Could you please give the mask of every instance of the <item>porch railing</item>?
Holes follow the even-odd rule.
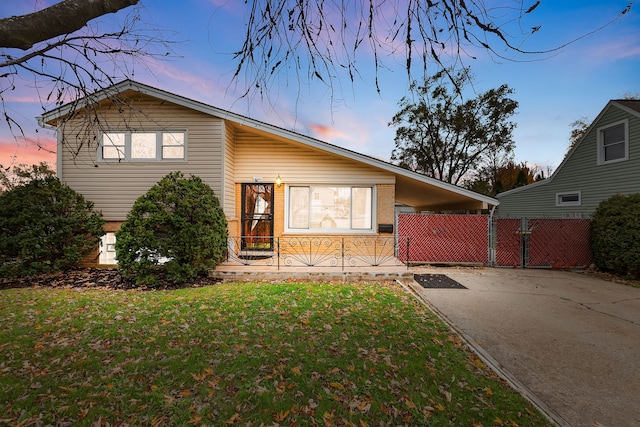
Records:
[[[331,267],[344,269],[354,267],[361,267],[410,266],[408,257],[410,241],[410,237],[350,236],[290,236],[260,238],[259,244],[254,236],[230,236],[228,240],[228,248],[227,263],[242,266],[258,265],[273,266],[279,269],[289,267]]]

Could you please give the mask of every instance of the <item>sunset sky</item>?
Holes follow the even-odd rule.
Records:
[[[388,161],[394,146],[395,129],[386,125],[399,108],[398,101],[407,94],[408,83],[402,58],[384,58],[387,69],[380,71],[382,93],[378,94],[373,86],[371,60],[364,52],[359,59],[363,79],[352,84],[343,76],[343,86],[332,94],[322,82],[301,83],[293,76],[281,76],[279,83],[269,87],[267,97],[238,98],[245,89],[243,79],[231,85],[230,78],[237,65],[230,54],[241,46],[246,16],[246,2],[238,0],[141,0],[143,18],[166,30],[175,32],[174,38],[183,41],[175,46],[177,56],[164,61],[149,61],[147,68],[137,65],[133,79],[171,92],[311,136],[333,144]],[[522,45],[527,50],[546,50],[562,45],[610,22],[606,27],[551,54],[517,56],[510,60],[499,60],[479,50],[472,51],[476,59],[466,58],[465,62],[476,76],[476,91],[483,91],[507,84],[516,91],[512,96],[520,105],[515,120],[516,160],[553,169],[561,162],[567,147],[571,121],[585,117],[593,120],[608,101],[628,95],[640,95],[640,4],[619,19],[614,19],[627,7],[628,0],[543,0],[524,25],[541,25],[540,29]],[[40,97],[27,74],[16,82],[16,90],[5,98],[7,112],[20,120],[27,138],[14,138],[5,121],[0,123],[0,164],[48,162],[55,163],[55,136],[51,130],[38,129],[35,117],[42,113]],[[25,14],[57,2],[52,0],[20,0],[0,2],[0,17]],[[100,18],[104,20],[120,19],[127,11]],[[486,4],[513,4],[512,0],[492,1]],[[37,149],[35,140],[46,149]],[[8,84],[0,78],[0,88]]]

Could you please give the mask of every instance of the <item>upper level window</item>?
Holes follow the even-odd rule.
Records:
[[[290,186],[288,204],[288,229],[292,231],[299,230],[311,230],[319,232],[332,231],[359,230],[372,231],[373,217],[373,187],[306,186]]]
[[[159,131],[157,132],[106,132],[102,134],[100,157],[101,160],[121,160],[144,161],[179,160],[185,160],[186,131]]]
[[[613,162],[628,160],[628,120],[622,120],[624,121],[617,122],[605,127],[598,128],[598,164],[603,164]]]

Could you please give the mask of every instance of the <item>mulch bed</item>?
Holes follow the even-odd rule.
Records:
[[[414,274],[414,280],[420,284],[424,288],[434,288],[457,289],[468,289],[456,281],[447,276],[443,274]]]
[[[93,288],[100,289],[123,290],[135,289],[142,290],[149,289],[142,287],[136,286],[134,282],[124,279],[116,269],[85,268],[81,268],[67,271],[20,278],[0,278],[0,289],[33,287],[68,288],[72,288],[89,289]],[[200,287],[214,284],[219,282],[219,280],[206,277],[202,277],[186,284],[177,285],[171,283],[167,283],[151,289],[172,289],[194,287]]]

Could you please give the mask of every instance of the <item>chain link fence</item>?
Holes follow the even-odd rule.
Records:
[[[444,263],[477,264],[504,267],[558,268],[587,268],[593,263],[590,241],[590,219],[528,218],[491,218],[487,215],[446,215],[400,214],[398,218],[398,235],[408,237],[411,243],[408,256],[399,259],[416,263]]]

